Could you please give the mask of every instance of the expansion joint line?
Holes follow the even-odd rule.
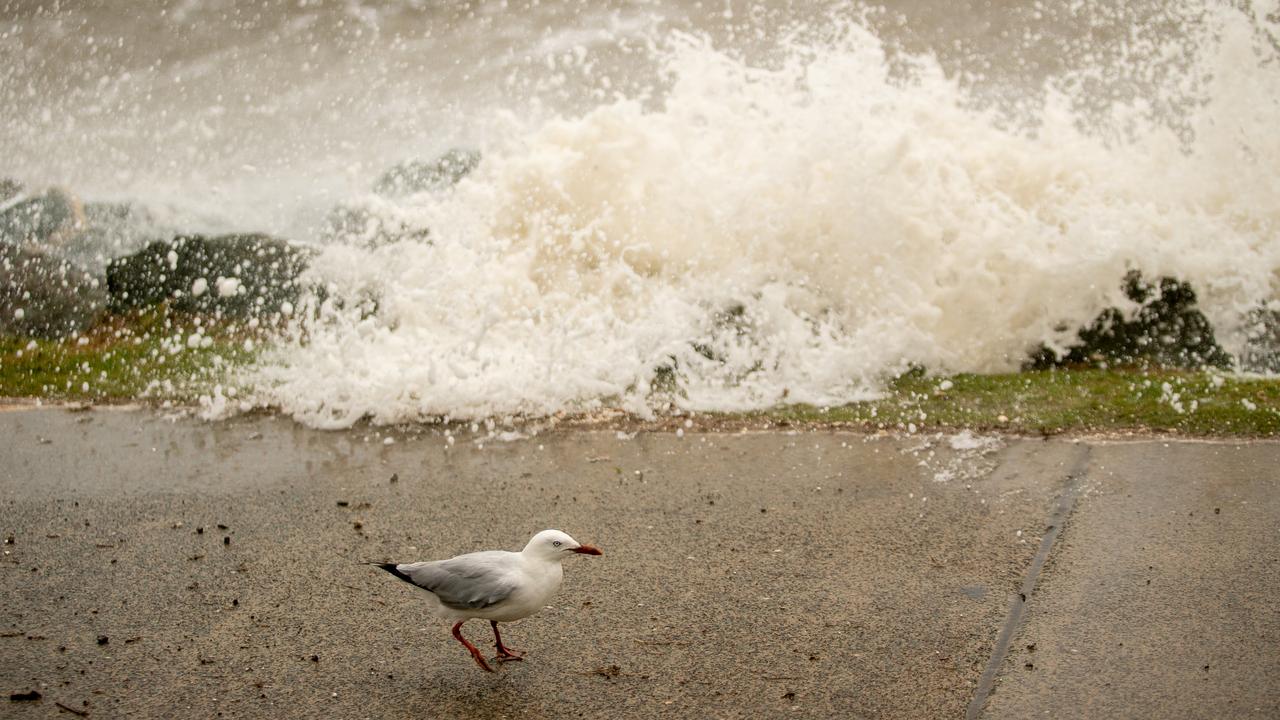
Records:
[[[1037,552],[1024,575],[1019,594],[1012,598],[1008,611],[989,660],[966,712],[966,720],[976,720],[981,716],[993,688],[995,680],[1003,665],[1009,648],[1022,623],[1027,606],[1031,600],[1040,574],[1064,525],[1071,514],[1086,477],[1091,451],[1089,446],[1083,445],[1068,475]]]

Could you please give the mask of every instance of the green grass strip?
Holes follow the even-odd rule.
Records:
[[[1217,373],[1152,369],[1062,369],[986,375],[962,374],[945,377],[928,377],[916,372],[894,380],[883,399],[837,407],[787,406],[760,415],[788,422],[857,424],[874,429],[908,429],[967,428],[975,430],[1001,430],[1028,433],[1048,433],[1138,430],[1182,433],[1199,436],[1263,436],[1280,434],[1280,381]]]
[[[172,317],[159,311],[101,327],[84,336],[55,340],[0,336],[0,397],[35,397],[59,401],[116,402],[142,399],[191,401],[226,380],[235,369],[253,362],[256,354],[252,342],[246,344],[247,335],[210,324],[198,324],[193,317]]]

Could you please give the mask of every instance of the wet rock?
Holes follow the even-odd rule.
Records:
[[[83,229],[86,223],[83,206],[77,198],[69,192],[58,188],[51,188],[46,193],[14,202],[0,212],[0,242],[7,244],[34,244],[44,248],[57,247]]]
[[[281,310],[286,303],[296,303],[300,292],[298,278],[312,257],[310,251],[261,233],[210,237],[195,235],[180,236],[169,242],[153,242],[137,252],[111,262],[107,269],[108,305],[111,310],[119,311],[164,303],[180,311],[210,313],[231,317],[243,317]]]
[[[338,206],[327,215],[321,232],[324,239],[330,242],[341,242],[373,248],[395,242],[406,241],[426,242],[430,235],[429,229],[416,223],[392,202],[377,197]]]
[[[54,338],[88,329],[106,308],[105,268],[111,258],[140,246],[154,233],[155,224],[144,210],[125,204],[83,203],[68,191],[56,188],[37,196],[25,198],[19,195],[0,209],[0,332],[29,336]]]
[[[1247,330],[1247,341],[1239,359],[1240,369],[1251,372],[1280,373],[1280,307],[1261,307],[1252,312],[1246,322]]]
[[[57,256],[48,250],[29,243],[15,244],[3,241],[0,245],[0,332],[25,336],[56,338],[87,329],[101,314],[106,304],[107,296],[100,280],[91,273],[68,260]]]
[[[1139,306],[1136,312],[1127,314],[1116,308],[1105,309],[1091,324],[1078,331],[1078,342],[1060,357],[1046,347],[1041,347],[1027,365],[1034,368],[1070,365],[1151,365],[1180,368],[1228,367],[1232,358],[1217,344],[1211,324],[1197,308],[1195,292],[1188,283],[1167,276],[1154,283],[1147,283],[1138,272],[1129,272],[1124,281],[1125,295]]]
[[[0,204],[15,197],[21,193],[23,188],[19,182],[10,178],[5,177],[0,179]]]
[[[373,248],[395,242],[409,241],[426,242],[431,233],[413,213],[396,201],[401,198],[421,192],[440,192],[455,185],[478,166],[481,156],[477,151],[455,148],[430,161],[409,160],[392,167],[377,180],[373,187],[374,195],[345,203],[333,209],[326,218],[322,233],[324,239],[331,242],[342,242]]]
[[[455,185],[478,166],[481,158],[480,153],[471,149],[453,148],[432,161],[412,160],[403,162],[391,168],[378,179],[373,188],[375,193],[388,197],[398,197],[423,192],[437,192]]]
[[[68,190],[53,188],[41,195],[25,198],[20,195],[0,206],[0,242],[15,245],[30,245],[100,276],[111,259],[133,252],[150,242],[174,235],[174,229],[164,227],[143,207],[129,203],[83,202]],[[0,186],[0,195],[9,190]]]
[[[161,224],[146,208],[129,203],[109,203],[85,202],[84,207],[84,226],[80,232],[67,239],[62,246],[63,256],[97,274],[104,275],[109,261],[136,252],[148,244],[173,236],[177,230]]]

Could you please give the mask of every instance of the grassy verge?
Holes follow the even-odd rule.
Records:
[[[114,318],[82,336],[57,340],[34,339],[23,337],[0,337],[0,397],[36,397],[58,401],[110,402],[143,399],[189,402],[224,380],[233,369],[252,362],[256,354],[253,338],[238,330],[193,317],[173,315],[159,310],[124,318]]]
[[[883,399],[830,408],[796,405],[737,415],[698,415],[697,425],[706,429],[787,425],[859,427],[868,430],[926,431],[963,428],[1035,434],[1131,431],[1176,433],[1199,436],[1280,436],[1280,380],[1242,378],[1219,373],[1124,368],[1120,369],[1035,370],[1008,374],[929,377],[917,372],[895,379]],[[127,318],[115,318],[82,337],[56,341],[0,337],[0,397],[36,397],[58,401],[107,402],[137,400],[191,402],[231,376],[235,369],[253,362],[263,338],[239,326],[221,325],[194,317],[157,310]],[[684,418],[670,418],[652,425],[683,424]]]
[[[993,375],[963,374],[944,378],[910,374],[897,378],[884,399],[832,408],[793,406],[776,409],[758,416],[780,422],[860,425],[869,429],[946,429],[963,428],[1049,434],[1068,432],[1153,431],[1202,436],[1263,436],[1280,434],[1280,380],[1235,377],[1218,373],[1144,369],[1074,369],[1070,370],[1042,370]]]

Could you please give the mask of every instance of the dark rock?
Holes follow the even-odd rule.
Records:
[[[37,701],[42,698],[42,694],[35,690],[24,692],[15,692],[10,694],[10,700],[13,702],[28,702]]]
[[[21,183],[8,177],[0,179],[0,203],[4,202],[19,195],[23,189]]]
[[[52,338],[86,330],[97,320],[107,303],[105,268],[110,258],[136,248],[154,234],[155,224],[144,210],[128,204],[81,203],[73,194],[55,187],[36,197],[15,197],[0,214],[0,332]],[[5,192],[17,185],[6,180]]]
[[[108,263],[113,259],[136,252],[150,243],[172,237],[177,233],[174,228],[161,225],[146,208],[128,203],[109,203],[87,202],[83,204],[84,214],[84,226],[80,232],[67,239],[63,244],[62,255],[97,274],[104,274]]]
[[[416,225],[401,216],[394,208],[379,206],[389,201],[374,199],[374,202],[344,204],[333,209],[327,216],[321,232],[325,241],[349,243],[371,248],[406,240],[426,242],[430,234],[428,228]]]
[[[100,276],[111,259],[133,252],[150,242],[172,236],[174,229],[162,227],[145,208],[128,203],[83,203],[71,193],[54,187],[37,197],[18,198],[0,213],[0,242],[16,245],[31,245]]]
[[[300,290],[297,279],[309,262],[312,253],[303,248],[259,233],[210,237],[197,235],[179,236],[171,242],[153,242],[138,252],[112,261],[106,270],[110,310],[120,311],[167,302],[175,309],[188,312],[214,313],[234,317],[246,317],[280,310],[285,303],[296,303]]]
[[[0,333],[56,338],[87,329],[103,311],[107,297],[101,282],[90,273],[65,259],[53,256],[49,251],[31,244],[13,244],[4,241],[0,246]]]
[[[1196,295],[1188,283],[1166,277],[1154,284],[1146,283],[1136,271],[1125,276],[1124,285],[1125,295],[1140,306],[1130,317],[1117,308],[1107,308],[1089,325],[1078,332],[1079,341],[1060,357],[1046,347],[1041,347],[1027,365],[1034,368],[1105,363],[1113,365],[1152,365],[1181,368],[1228,367],[1232,359],[1216,342],[1212,326],[1196,306]]]
[[[1280,308],[1263,307],[1257,309],[1250,314],[1246,322],[1247,336],[1245,347],[1239,359],[1240,369],[1251,372],[1280,373]]]
[[[373,188],[375,193],[388,197],[398,197],[421,192],[433,192],[443,190],[455,185],[478,166],[481,158],[480,152],[467,149],[453,148],[432,161],[411,160],[403,162],[391,168],[378,179]]]
[[[429,238],[429,229],[420,225],[396,203],[396,199],[422,192],[440,192],[455,185],[478,166],[481,156],[477,151],[454,148],[432,161],[410,160],[396,165],[381,176],[374,185],[374,195],[340,205],[332,210],[325,219],[322,235],[326,241],[350,243],[372,248],[395,242],[410,241],[426,242]]]
[[[0,212],[0,242],[7,244],[35,244],[43,248],[57,247],[85,227],[85,217],[82,205],[71,193],[57,188],[52,188],[42,195],[20,200]]]

